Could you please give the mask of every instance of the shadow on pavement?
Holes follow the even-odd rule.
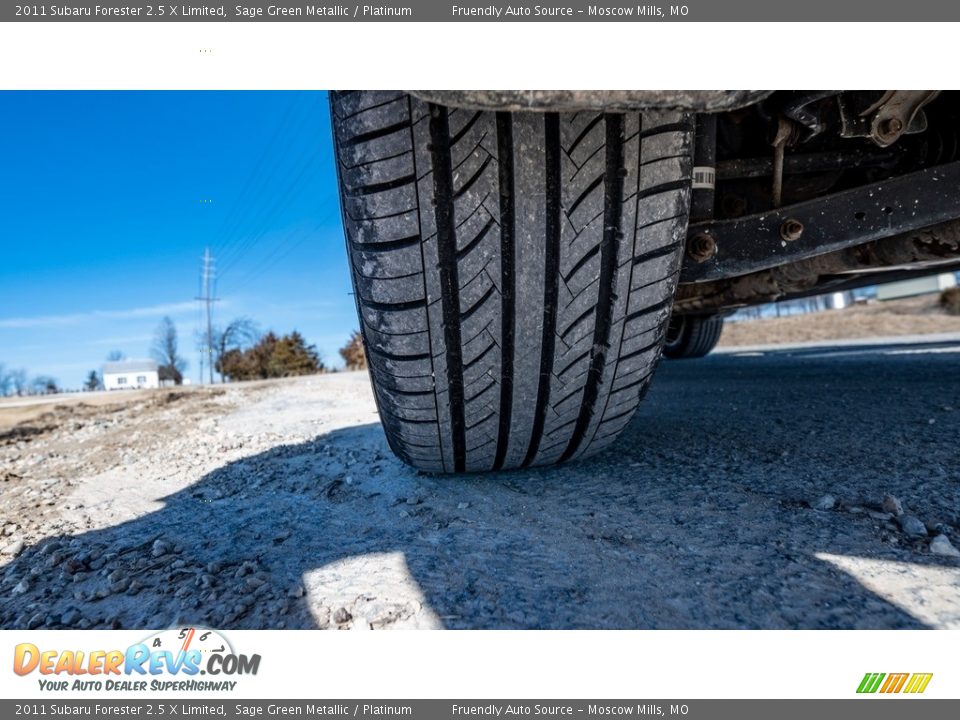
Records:
[[[816,555],[827,554],[909,564],[917,569],[959,566],[954,560],[929,555],[926,540],[911,541],[892,523],[849,511],[849,507],[877,505],[889,491],[925,522],[958,526],[960,401],[957,395],[957,356],[904,355],[842,363],[820,358],[719,357],[663,365],[654,389],[615,450],[565,467],[455,478],[419,475],[390,456],[379,424],[353,427],[226,465],[166,499],[164,508],[130,522],[72,537],[52,537],[28,548],[2,571],[6,580],[29,579],[0,603],[3,627],[61,626],[80,617],[91,626],[160,628],[177,623],[227,628],[334,627],[341,605],[358,621],[386,625],[427,612],[435,625],[460,628],[905,628],[958,623],[958,605],[937,609],[937,623],[920,621],[903,589],[890,601]],[[808,504],[829,492],[839,503],[832,511],[814,511]]]

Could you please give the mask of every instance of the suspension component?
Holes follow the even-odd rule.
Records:
[[[922,90],[888,90],[883,93],[879,99],[862,109],[856,107],[861,94],[842,95],[840,104],[842,123],[841,135],[848,138],[857,137],[869,137],[878,147],[887,147],[896,142],[903,134],[916,134],[924,131],[927,126],[927,119],[922,111],[924,107],[938,96],[940,91]]]

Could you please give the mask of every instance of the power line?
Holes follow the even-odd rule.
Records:
[[[221,242],[217,243],[223,268],[221,274],[236,264],[256,243],[256,239],[266,231],[271,211],[258,202],[259,198],[269,194],[268,190],[278,185],[277,174],[283,172],[288,179],[283,196],[289,195],[296,187],[302,176],[319,151],[318,147],[308,154],[298,153],[301,162],[292,170],[285,166],[284,159],[291,156],[300,135],[313,117],[315,109],[310,104],[304,109],[299,101],[306,95],[298,95],[281,121],[252,174],[248,178],[244,188],[237,200],[236,208],[240,210],[225,224]]]
[[[315,237],[315,232],[325,225],[321,223],[315,227],[293,233],[282,241],[262,260],[260,264],[247,273],[231,287],[233,294],[248,287],[253,280],[262,277],[267,271],[272,269],[306,241]]]
[[[299,152],[292,154],[295,142],[300,143],[305,124],[312,122],[318,108],[311,100],[318,102],[321,96],[312,99],[309,94],[298,94],[288,106],[224,221],[215,246],[219,262],[216,287],[226,290],[221,283],[225,273],[228,277],[227,286],[231,289],[242,289],[263,276],[264,268],[272,269],[311,238],[324,223],[331,204],[338,207],[337,199],[327,197],[320,207],[321,222],[315,227],[282,233],[275,237],[272,229],[294,201],[301,196],[322,168],[320,143],[310,142]],[[212,348],[212,335],[208,332],[208,350]],[[234,277],[241,270],[244,274],[238,279]]]
[[[281,212],[308,187],[309,183],[320,170],[320,166],[315,163],[319,155],[318,151],[304,157],[294,170],[293,178],[276,200],[271,204],[262,206],[260,212],[247,237],[240,240],[232,257],[225,267],[224,272],[236,267],[246,254],[255,248],[264,235],[266,235],[274,221]]]
[[[237,197],[230,211],[224,220],[219,239],[215,244],[222,261],[231,251],[230,245],[233,241],[236,230],[242,225],[245,215],[249,210],[251,203],[248,196],[250,192],[255,189],[255,181],[259,180],[268,160],[276,164],[279,153],[275,152],[279,139],[290,130],[289,124],[294,112],[300,101],[301,95],[297,94],[292,100],[267,144],[264,148],[253,170],[247,177],[242,190]]]
[[[328,197],[320,207],[321,220],[311,227],[301,229],[287,235],[251,269],[238,280],[229,285],[232,294],[248,287],[252,281],[261,277],[274,268],[308,240],[315,238],[317,232],[331,223],[339,212],[338,198]]]

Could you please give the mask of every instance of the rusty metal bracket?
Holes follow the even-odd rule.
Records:
[[[938,96],[941,91],[925,90],[888,90],[876,101],[868,107],[858,112],[849,107],[846,100],[841,98],[841,114],[843,125],[841,133],[842,137],[869,137],[878,147],[887,147],[896,142],[902,135],[919,133],[926,130],[928,120],[921,110]]]
[[[688,248],[703,247],[705,237],[713,240],[713,253],[708,257],[688,254],[681,272],[680,283],[694,283],[739,276],[879,239],[916,230],[960,217],[960,160],[768,212],[735,219],[694,223],[688,229]]]

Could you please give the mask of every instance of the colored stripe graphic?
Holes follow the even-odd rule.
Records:
[[[889,694],[903,693],[916,694],[923,693],[932,679],[933,673],[892,673],[888,675],[883,673],[871,673],[867,672],[863,677],[856,691],[859,694],[870,694],[874,693]]]
[[[857,690],[857,693],[872,693],[876,692],[885,676],[885,673],[866,673]]]
[[[906,693],[923,693],[932,678],[932,673],[915,673],[912,676],[904,691]]]
[[[880,693],[896,693],[900,692],[910,673],[891,673],[887,678],[880,689]]]

